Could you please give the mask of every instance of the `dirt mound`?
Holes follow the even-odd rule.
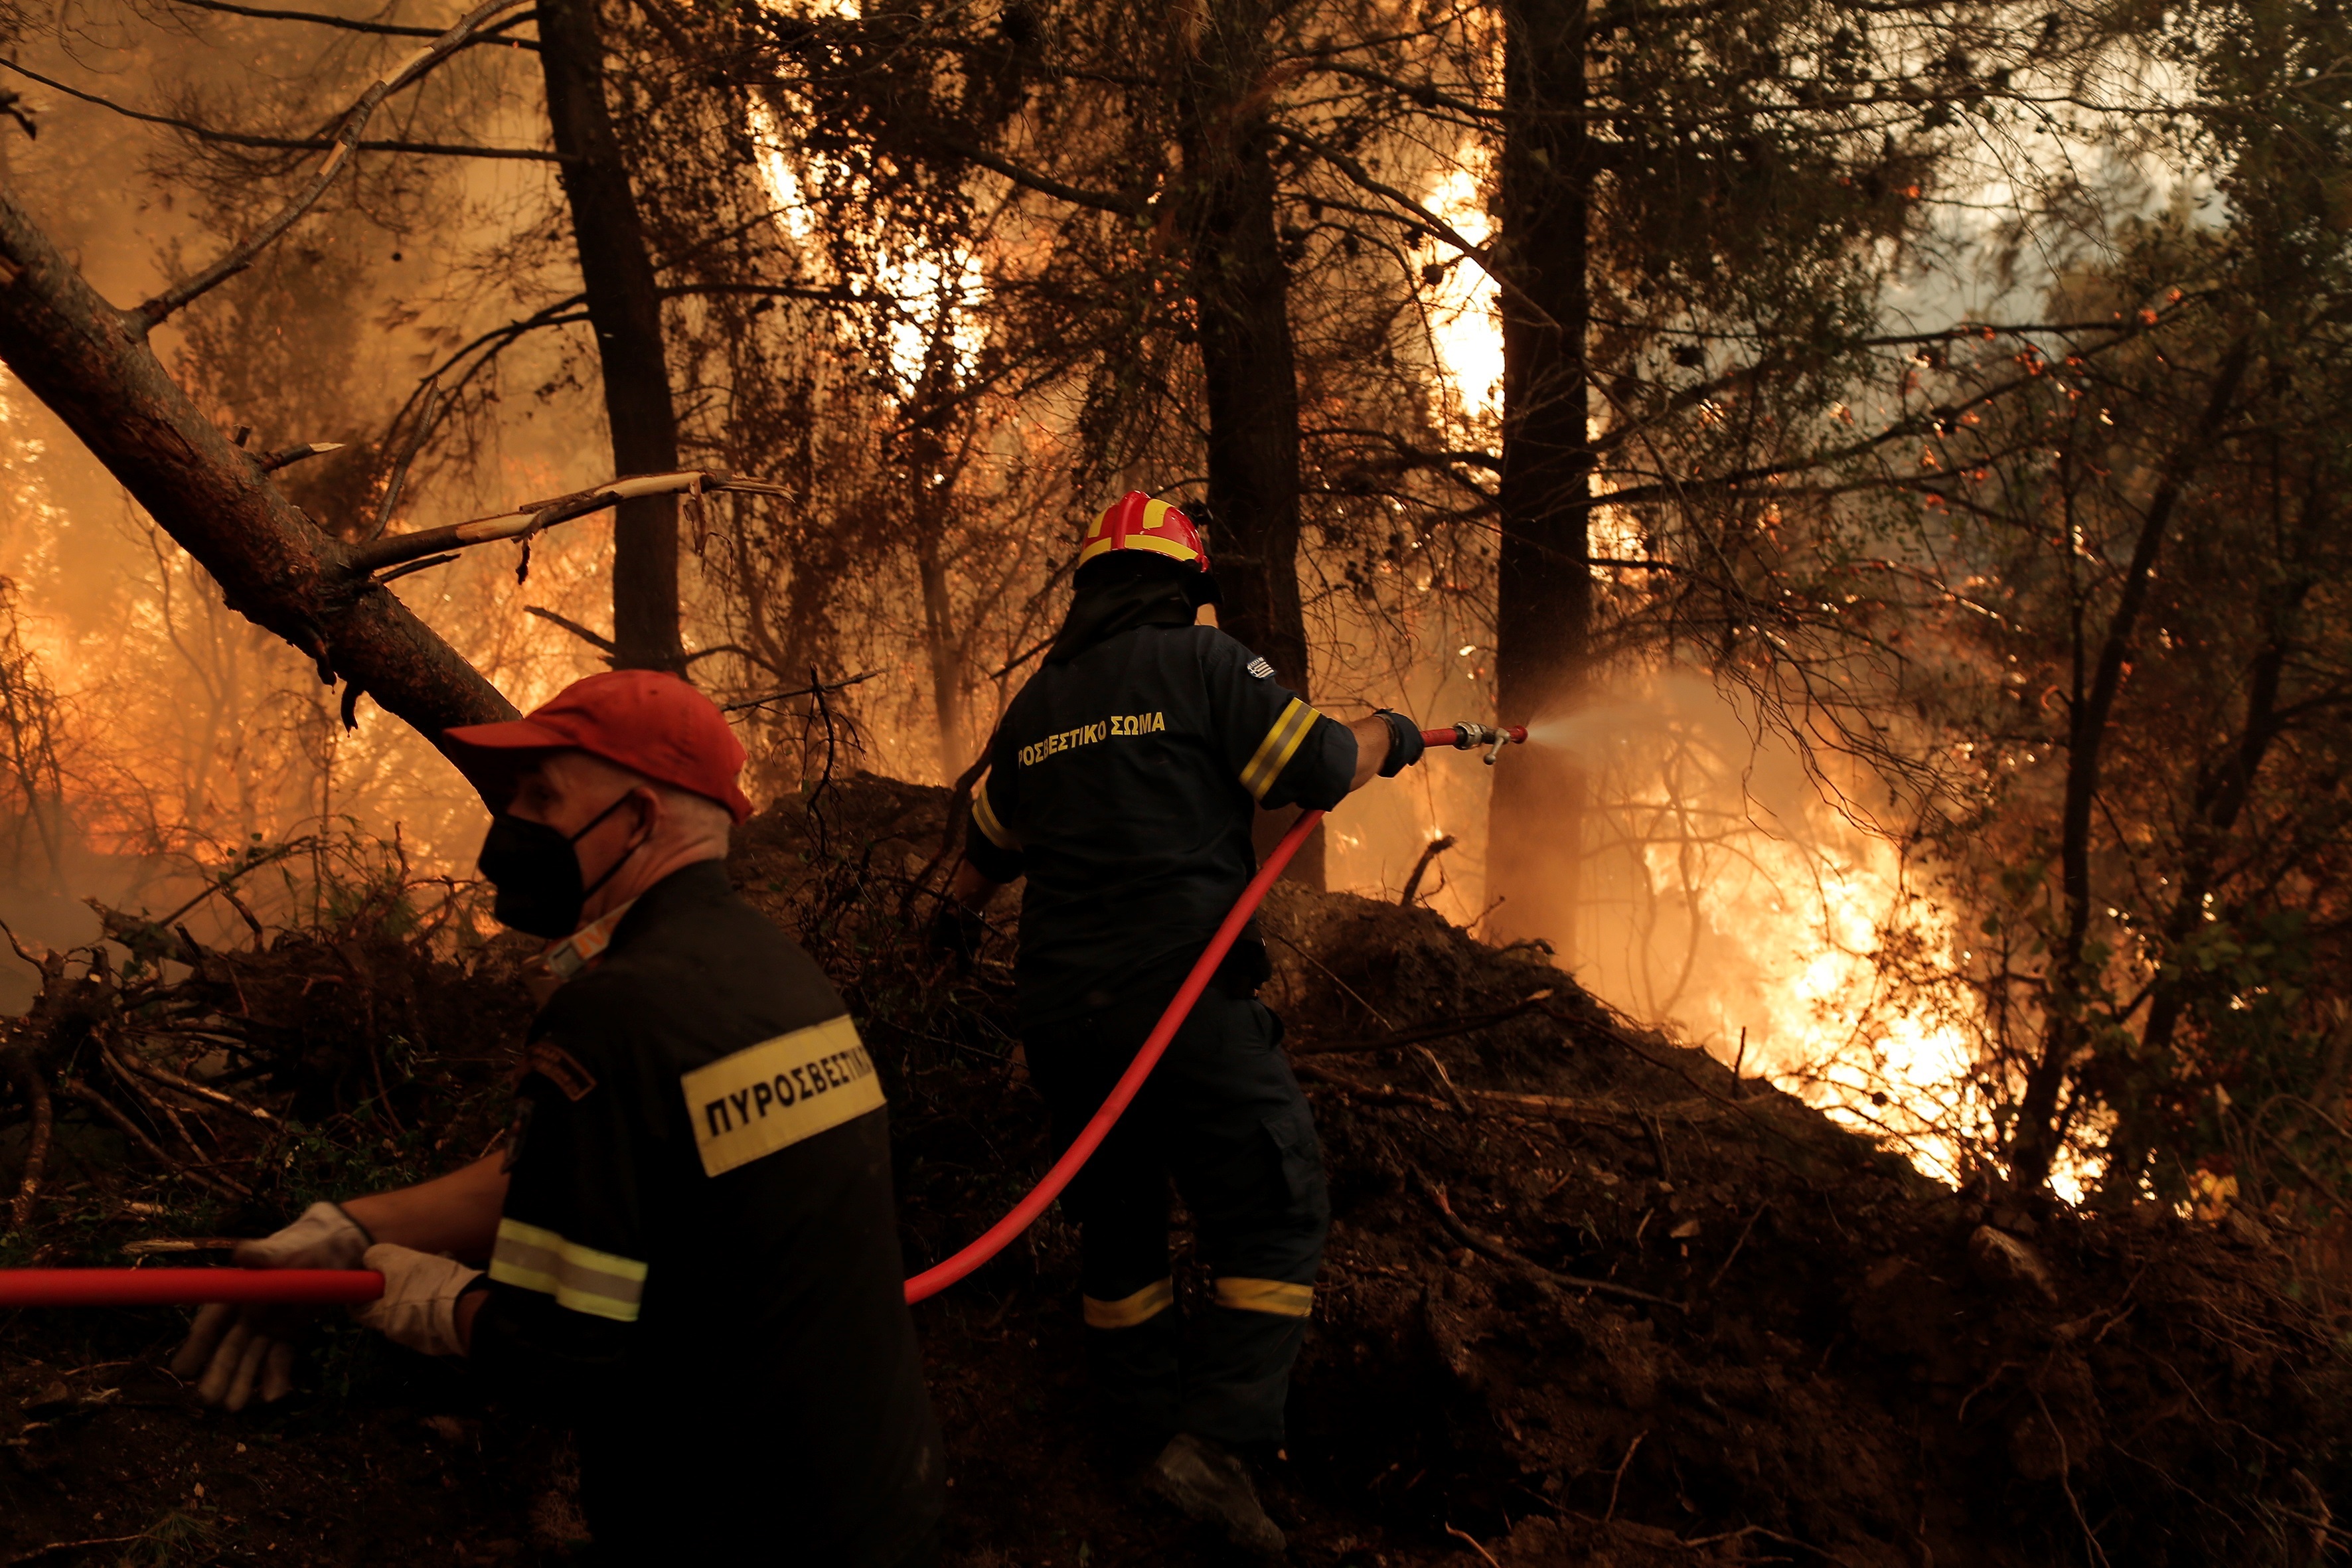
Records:
[[[2285,1258],[2253,1232],[2192,1225],[2150,1209],[2111,1221],[1984,1188],[1956,1193],[1789,1097],[1612,1016],[1535,952],[1486,947],[1430,912],[1281,885],[1266,905],[1276,1007],[1325,1137],[1336,1214],[1329,1259],[1294,1397],[1294,1439],[1276,1487],[1301,1562],[1402,1563],[1483,1551],[1502,1563],[1833,1562],[1850,1564],[2309,1562],[2324,1550],[2342,1489],[2344,1367],[2326,1325],[2294,1302]],[[906,927],[930,908],[917,886],[939,856],[944,793],[862,778],[840,787],[819,828],[790,807],[764,818],[737,864],[847,985],[896,1060],[910,1268],[941,1257],[1012,1202],[1052,1154],[1004,1026],[1013,918],[1004,912],[971,981],[933,984]],[[1074,1235],[1051,1217],[1014,1253],[924,1315],[943,1400],[989,1442],[960,1445],[987,1495],[961,1494],[965,1546],[1024,1563],[1083,1538],[1123,1562],[1149,1526],[1087,1462],[1076,1352]],[[855,872],[810,853],[814,834],[866,846]],[[1037,1464],[1064,1480],[1038,1508]]]
[[[1422,1479],[1421,1525],[1504,1536],[1520,1560],[1643,1563],[1701,1545],[1731,1562],[1776,1555],[1860,1564],[2313,1562],[2329,1534],[2329,1495],[2340,1487],[2342,1367],[2322,1325],[2286,1298],[2283,1258],[2245,1238],[2145,1211],[2116,1224],[2037,1202],[1950,1191],[1775,1090],[1617,1022],[1527,960],[1480,947],[1425,912],[1289,891],[1273,917],[1289,954],[1276,984],[1295,1016],[1322,1026],[1292,1047],[1315,1095],[1340,1195],[1326,1331],[1300,1385],[1300,1415],[1336,1454],[1353,1442],[1376,1495]],[[1382,1443],[1361,1438],[1387,1413]]]
[[[2217,1230],[2150,1211],[2110,1222],[1983,1189],[1954,1193],[1773,1089],[1615,1019],[1535,952],[1484,947],[1429,912],[1282,886],[1267,906],[1276,1005],[1324,1134],[1337,1217],[1293,1404],[1294,1438],[1265,1489],[1302,1564],[1601,1564],[2300,1563],[2320,1560],[2345,1489],[2344,1371],[2328,1325],[2294,1302],[2285,1258],[2252,1226]],[[470,1156],[490,1130],[518,1021],[500,948],[450,954],[381,909],[160,974],[57,984],[50,1021],[0,1044],[109,1099],[147,1146],[83,1100],[59,1097],[52,1175],[5,1261],[110,1263],[275,1222],[315,1195],[383,1184]],[[0,1320],[0,1558],[317,1563],[560,1562],[577,1533],[562,1435],[485,1400],[462,1374],[331,1329],[305,1397],[256,1419],[202,1413],[159,1370],[182,1319],[164,1312],[89,1312]],[[845,991],[890,1085],[909,1268],[942,1258],[1011,1205],[1055,1153],[1010,1031],[1010,915],[962,975],[925,956],[919,940],[940,872],[945,792],[857,777],[763,815],[743,831],[730,868],[748,894],[807,944]],[[1139,1506],[1091,1433],[1081,1362],[1074,1232],[1054,1213],[995,1263],[918,1312],[953,1471],[952,1560],[964,1568],[1223,1561]],[[268,1124],[148,1078],[128,1054],[272,1111]],[[26,1143],[21,1105],[0,1112],[0,1179],[14,1192]],[[1180,1288],[1204,1291],[1180,1222]]]

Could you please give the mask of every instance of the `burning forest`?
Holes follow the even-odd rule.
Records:
[[[2352,629],[2343,602],[2350,36],[2329,7],[1822,0],[1186,5],[487,0],[478,6],[0,0],[0,1562],[48,1563],[805,1562],[908,1568],[1124,1564],[2322,1564],[2347,1553],[2352,1006],[2336,874],[2352,850]]]

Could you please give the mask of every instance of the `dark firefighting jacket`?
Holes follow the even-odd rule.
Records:
[[[875,1069],[838,995],[809,957],[730,890],[721,863],[682,868],[631,905],[598,961],[560,989],[533,1022],[508,1153],[510,1182],[470,1354],[484,1372],[566,1409],[578,1420],[584,1510],[602,1547],[669,1561],[875,1565],[896,1563],[939,1517],[944,1485],[940,1449],[903,1289],[884,1099]]]
[[[1117,634],[1038,672],[1008,706],[972,805],[967,854],[981,873],[1000,883],[1025,876],[1017,968],[1019,1007],[1024,1026],[1046,1025],[1151,988],[1174,989],[1255,872],[1251,825],[1259,807],[1330,808],[1347,795],[1358,760],[1354,734],[1280,685],[1268,663],[1215,627],[1144,625]]]

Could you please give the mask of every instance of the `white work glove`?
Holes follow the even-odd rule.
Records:
[[[350,1309],[361,1324],[377,1330],[392,1342],[429,1355],[464,1355],[467,1347],[458,1334],[455,1313],[458,1298],[482,1273],[450,1258],[390,1244],[379,1244],[367,1248],[361,1266],[383,1273],[385,1289],[380,1300]]]
[[[297,1337],[310,1314],[302,1309],[217,1303],[203,1307],[170,1367],[183,1380],[203,1372],[195,1392],[202,1402],[238,1412],[258,1389],[263,1403],[274,1402],[291,1391]],[[233,1260],[241,1267],[322,1269],[356,1268],[372,1238],[337,1205],[322,1202],[311,1205],[296,1222],[267,1237],[241,1242],[233,1252]]]

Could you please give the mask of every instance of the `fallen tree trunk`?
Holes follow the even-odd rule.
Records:
[[[349,547],[325,531],[271,483],[255,457],[230,444],[171,378],[149,347],[144,316],[113,307],[89,286],[7,189],[0,186],[0,361],[74,433],[168,533],[221,584],[227,605],[308,655],[329,684],[341,679],[436,742],[448,726],[513,717],[516,710],[479,672],[354,563]]]

